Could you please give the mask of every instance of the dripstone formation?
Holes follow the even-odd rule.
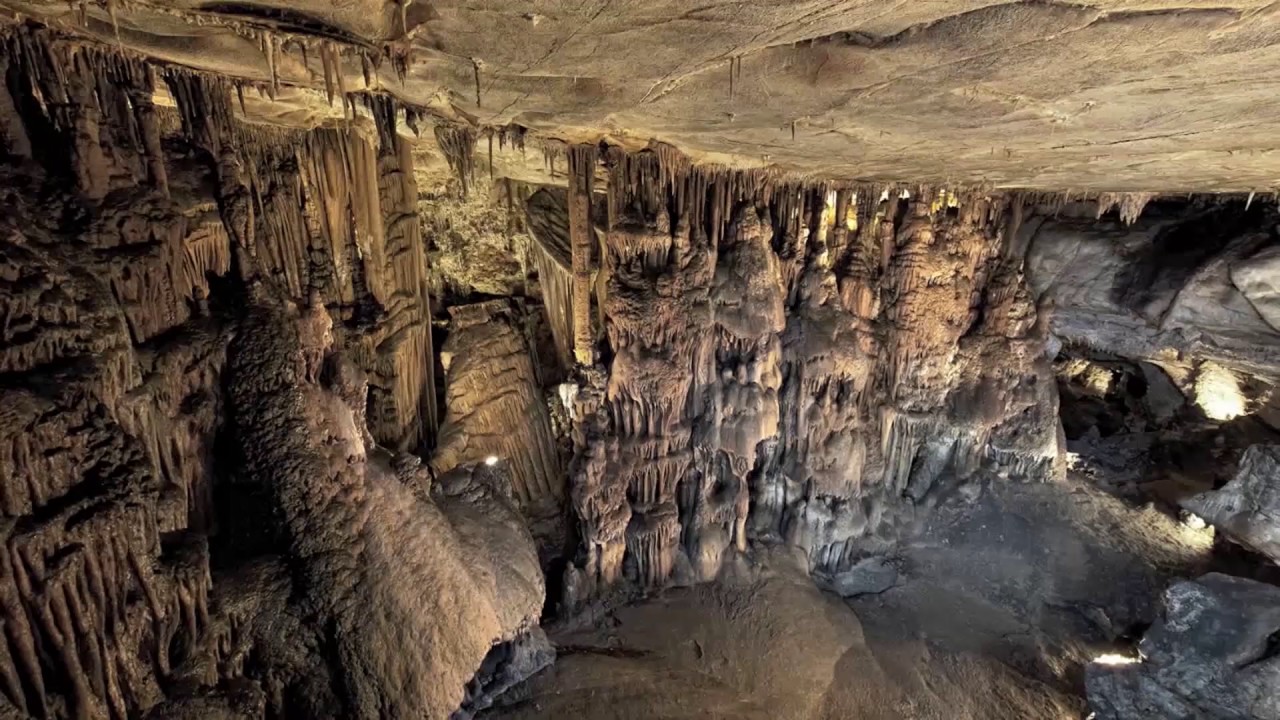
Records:
[[[216,78],[157,68],[119,54],[82,48],[43,31],[23,29],[5,37],[6,89],[0,308],[3,316],[0,489],[4,518],[0,692],[6,715],[43,718],[210,717],[446,717],[466,701],[477,703],[494,683],[475,675],[496,644],[520,638],[520,647],[542,647],[519,666],[529,673],[546,661],[545,640],[532,642],[545,588],[535,545],[512,494],[514,470],[467,462],[433,475],[414,453],[436,439],[435,365],[411,155],[389,106],[369,98],[375,120],[303,132],[248,126],[233,116],[234,88]],[[161,112],[149,101],[164,83],[178,107]],[[538,469],[539,483],[552,482],[553,459]],[[500,676],[507,664],[500,652],[486,671]]]
[[[856,540],[895,537],[941,495],[985,471],[1018,481],[1044,481],[1061,472],[1056,407],[1044,318],[1039,318],[1007,235],[1023,200],[974,194],[948,208],[948,194],[925,188],[814,188],[773,183],[758,175],[690,168],[667,148],[659,146],[635,156],[611,154],[608,226],[602,230],[597,298],[602,324],[599,353],[609,360],[577,393],[578,446],[571,483],[583,533],[584,563],[570,571],[569,585],[585,596],[627,578],[642,586],[661,586],[679,569],[689,577],[709,579],[752,539],[782,541],[806,549],[815,568],[837,571],[857,560]]]

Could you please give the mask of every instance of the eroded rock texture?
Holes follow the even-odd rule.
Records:
[[[213,434],[223,400],[220,384],[227,342],[223,324],[205,311],[212,276],[227,272],[231,253],[212,198],[165,179],[157,169],[158,131],[148,105],[133,106],[141,116],[124,115],[128,93],[148,91],[137,66],[90,62],[87,56],[57,58],[49,47],[19,43],[27,65],[9,75],[17,83],[41,83],[64,104],[52,119],[25,105],[23,116],[8,115],[7,151],[45,152],[56,173],[72,163],[82,174],[55,176],[48,187],[38,166],[5,166],[0,250],[0,315],[4,317],[0,357],[0,494],[5,550],[0,565],[3,636],[0,640],[0,705],[34,717],[120,718],[138,716],[163,698],[165,684],[191,655],[217,651],[210,619],[210,576],[206,533],[212,528]],[[66,193],[72,176],[86,204]],[[36,143],[14,142],[19,130]],[[43,74],[57,62],[58,75]]]
[[[1280,364],[1280,333],[1267,320],[1271,300],[1265,285],[1257,279],[1274,253],[1270,224],[1273,210],[1257,202],[1247,211],[1244,202],[1211,202],[1197,205],[1173,203],[1150,207],[1130,226],[1106,218],[1099,224],[1097,211],[1087,203],[1069,204],[1053,214],[1043,213],[1029,219],[1019,229],[1017,243],[1027,248],[1028,276],[1036,295],[1053,304],[1052,331],[1064,342],[1105,350],[1117,356],[1154,361],[1175,377],[1196,373],[1191,361],[1210,362],[1236,372],[1271,376]]]
[[[1276,655],[1276,633],[1280,631],[1280,590],[1269,584],[1213,573],[1192,581],[1177,582],[1164,593],[1164,615],[1146,632],[1139,646],[1141,656],[1123,664],[1091,664],[1087,680],[1089,702],[1099,720],[1123,720],[1160,717],[1175,720],[1245,718],[1268,720],[1280,717],[1280,699],[1274,691],[1280,681],[1280,656]]]
[[[1280,563],[1280,446],[1254,446],[1247,449],[1241,458],[1235,478],[1221,489],[1189,498],[1182,503],[1185,508],[1224,531],[1230,538]]]

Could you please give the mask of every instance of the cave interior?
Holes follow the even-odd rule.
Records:
[[[866,2],[711,3],[693,10],[673,2],[245,2],[0,0],[0,642],[0,718],[51,720],[544,719],[562,718],[1280,720],[1280,198],[1272,143],[1280,101],[1280,11],[1250,0],[1181,8],[1157,1],[909,3],[888,14]]]

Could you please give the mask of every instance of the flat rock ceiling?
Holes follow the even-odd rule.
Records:
[[[131,2],[87,8],[88,20],[66,3],[0,1],[13,19],[32,18],[171,62],[261,81],[270,77],[268,61],[253,28],[275,27],[277,37],[333,39],[345,47],[412,49],[404,81],[384,62],[373,83],[411,103],[480,125],[518,123],[550,136],[578,140],[608,137],[633,145],[659,138],[702,160],[748,166],[778,165],[784,169],[840,178],[968,183],[1060,190],[1267,191],[1280,186],[1280,4],[1259,0],[1103,0],[1090,4],[1038,1],[992,3],[979,0],[654,0],[440,1],[306,0],[299,2]],[[287,46],[274,55],[277,75],[287,87],[277,103],[254,103],[260,113],[276,121],[303,124],[320,119],[323,94],[295,88],[323,88],[321,58]],[[365,87],[357,57],[350,56],[343,76],[348,91]]]

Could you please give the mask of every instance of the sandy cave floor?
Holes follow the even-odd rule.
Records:
[[[1088,713],[1080,696],[1083,662],[1106,652],[1125,652],[1125,637],[1136,637],[1152,618],[1159,594],[1170,576],[1195,576],[1213,560],[1212,531],[1193,529],[1151,506],[1133,507],[1073,477],[1060,484],[1037,486],[991,484],[971,498],[953,497],[938,508],[917,540],[899,547],[891,558],[901,571],[897,585],[882,593],[845,600],[817,589],[802,568],[803,559],[780,550],[757,549],[750,568],[744,564],[715,584],[670,590],[643,603],[619,609],[588,629],[552,631],[561,654],[555,666],[517,689],[483,717],[528,720],[572,717],[596,720],[703,718],[786,719],[1079,718]]]

